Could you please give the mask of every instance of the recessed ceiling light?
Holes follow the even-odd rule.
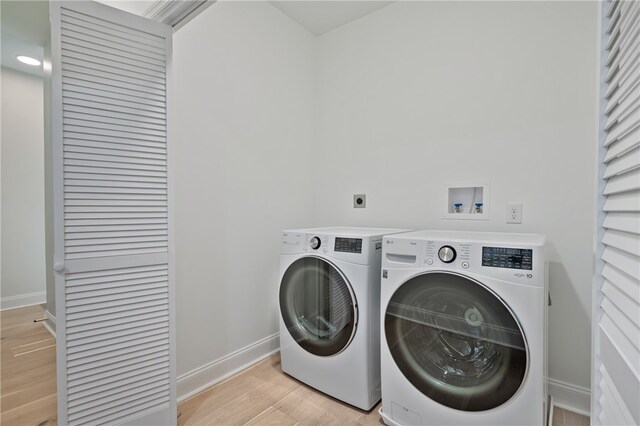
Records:
[[[37,66],[41,65],[41,62],[38,60],[34,58],[26,56],[17,56],[17,59],[21,62],[25,64],[33,66]]]

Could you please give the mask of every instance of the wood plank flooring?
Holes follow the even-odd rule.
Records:
[[[357,409],[325,395],[282,373],[280,366],[280,356],[276,354],[233,377],[179,404],[179,425],[227,424],[244,425],[374,425],[382,424],[377,412],[378,406],[368,412]]]
[[[178,425],[361,425],[370,426],[383,424],[377,412],[379,405],[369,412],[357,409],[325,395],[281,372],[279,355],[276,354],[225,381],[218,384],[179,404]],[[44,310],[40,305],[0,312],[1,333],[0,388],[0,425],[5,426],[48,426],[57,424],[55,364],[55,341],[41,323],[34,323],[33,319],[44,318]],[[587,426],[590,418],[556,407],[553,426]]]
[[[0,335],[0,393],[0,423],[7,426],[38,425],[57,425],[56,388],[56,359],[55,340],[40,322],[34,324],[33,320],[44,318],[44,309],[40,304],[23,308],[2,311],[0,317],[1,326]]]

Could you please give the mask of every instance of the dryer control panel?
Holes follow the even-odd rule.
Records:
[[[369,265],[375,261],[379,261],[381,249],[381,237],[376,237],[344,235],[334,235],[320,232],[316,233],[298,232],[294,230],[292,231],[283,231],[282,238],[281,255],[300,255],[300,254],[337,259],[361,265]]]
[[[334,251],[338,252],[355,253],[362,253],[362,238],[355,238],[335,237]]]

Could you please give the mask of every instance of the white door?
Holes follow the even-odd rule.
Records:
[[[51,3],[52,117],[52,136],[54,180],[54,262],[56,288],[58,424],[176,424],[174,321],[170,230],[167,176],[167,65],[170,61],[172,32],[170,27],[90,1],[71,1]]]
[[[599,256],[598,270],[599,276],[594,294],[594,346],[592,412],[592,423],[596,425],[640,425],[640,1],[608,1],[603,3],[601,88],[602,102],[600,163],[601,191],[600,199]]]

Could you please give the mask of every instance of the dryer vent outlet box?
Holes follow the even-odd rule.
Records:
[[[445,209],[444,214],[444,219],[458,219],[485,220],[489,219],[489,198],[490,187],[488,183],[482,182],[464,182],[462,183],[446,183],[444,190]]]

